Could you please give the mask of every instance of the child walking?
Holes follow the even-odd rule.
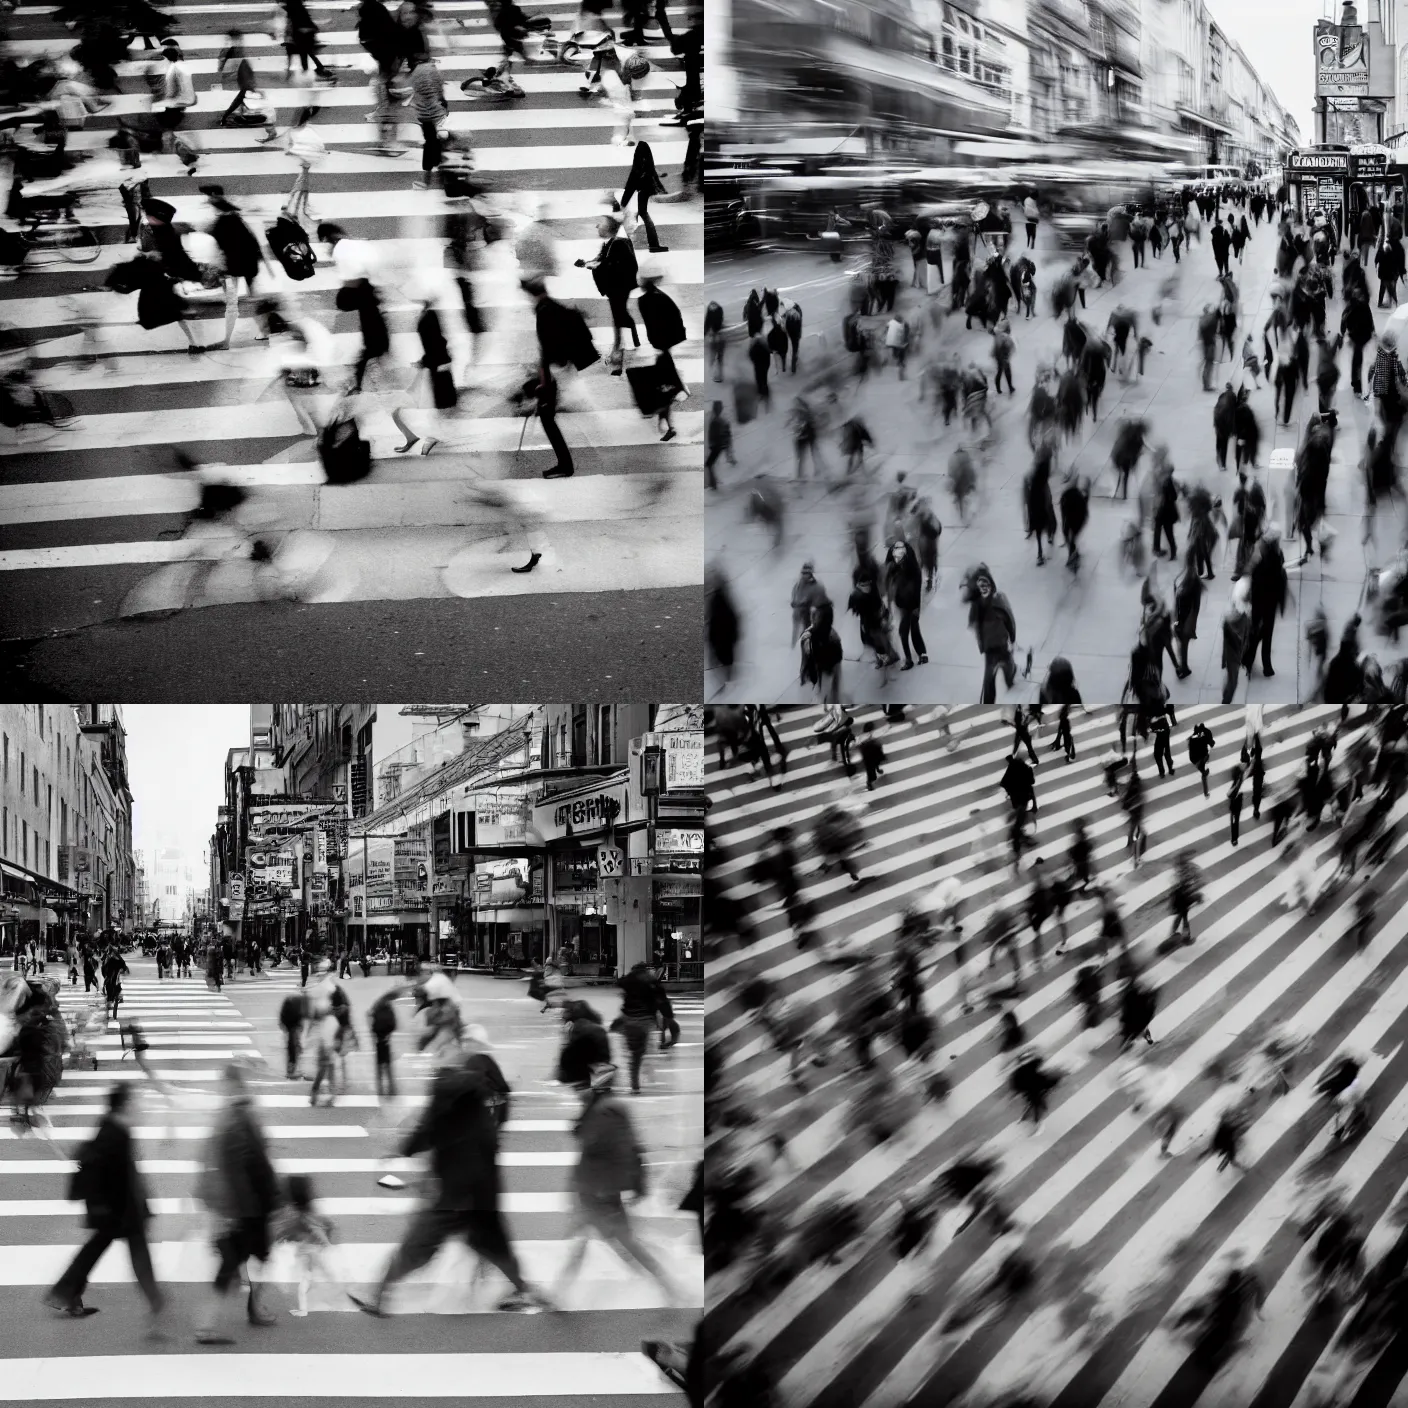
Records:
[[[330,1266],[333,1229],[331,1221],[316,1210],[310,1177],[303,1175],[291,1175],[287,1182],[288,1201],[275,1215],[273,1233],[275,1242],[287,1242],[293,1245],[298,1266],[297,1303],[289,1312],[296,1317],[306,1317],[308,1292],[315,1279],[322,1283],[335,1284],[337,1279]]]

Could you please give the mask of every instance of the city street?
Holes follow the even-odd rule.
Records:
[[[111,143],[121,120],[150,119],[145,73],[155,57],[136,45],[117,71],[122,90],[67,137],[67,151],[113,173],[78,200],[75,216],[99,241],[92,263],[32,250],[17,278],[0,283],[0,333],[7,377],[24,361],[35,387],[70,414],[4,431],[0,462],[0,653],[23,662],[31,697],[83,697],[128,671],[130,699],[238,697],[249,659],[276,642],[292,649],[255,667],[275,696],[307,695],[306,657],[331,646],[361,691],[412,678],[421,651],[505,698],[523,684],[518,645],[570,656],[583,637],[602,632],[605,663],[590,676],[605,698],[623,685],[642,636],[654,647],[639,677],[648,693],[666,676],[683,698],[697,690],[698,617],[676,607],[701,579],[701,202],[680,184],[688,137],[674,110],[683,62],[654,27],[642,52],[651,66],[634,90],[633,138],[649,145],[666,190],[650,209],[661,251],[648,254],[643,226],[635,244],[683,315],[686,340],[673,350],[685,387],[669,442],[606,361],[560,374],[560,422],[573,476],[543,482],[557,460],[539,416],[515,399],[539,361],[534,302],[519,286],[533,247],[556,259],[547,293],[581,311],[596,349],[610,352],[613,318],[584,263],[600,252],[599,215],[626,184],[636,148],[612,137],[621,120],[601,94],[580,97],[581,65],[551,60],[534,37],[516,97],[465,96],[459,84],[500,61],[502,45],[480,0],[444,3],[432,41],[450,110],[444,125],[469,146],[475,179],[487,189],[472,208],[424,180],[416,113],[397,104],[383,149],[353,7],[317,0],[310,6],[330,80],[311,88],[292,82],[271,31],[220,7],[176,3],[169,10],[197,98],[181,126],[198,159],[189,173],[175,155],[147,152],[135,174],[195,249],[215,216],[202,188],[221,187],[262,246],[300,168],[282,145],[292,118],[310,101],[317,109],[308,129],[327,150],[313,162],[305,230],[317,263],[308,278],[292,280],[269,249],[230,338],[224,290],[184,284],[192,348],[178,325],[137,326],[135,295],[106,287],[110,271],[133,257]],[[346,404],[338,393],[364,344],[342,288],[350,276],[315,230],[328,221],[358,243],[380,297],[391,346],[377,391]],[[278,338],[256,340],[255,311],[266,299],[321,329],[306,347],[318,379],[296,409],[280,382]],[[243,42],[273,120],[264,127],[221,125],[235,95],[216,69],[233,20],[252,25]],[[320,426],[351,405],[370,450],[371,472],[353,482],[330,482],[306,418]],[[415,370],[424,354],[418,323],[426,302],[438,312],[459,397],[454,413],[436,413]],[[24,61],[69,52],[75,39],[43,8],[8,15],[9,53]],[[472,329],[447,256],[447,219],[457,213],[488,228],[468,252],[478,326]],[[187,696],[172,680],[170,616],[194,616],[201,684]],[[191,518],[207,484],[242,490],[246,500],[211,523]],[[572,29],[575,5],[535,6],[560,32]],[[653,365],[657,354],[643,335],[625,370]],[[663,10],[679,38],[692,21],[684,6]],[[419,446],[405,444],[391,411],[403,409]],[[422,609],[435,626],[415,632]]]
[[[1171,777],[1159,776],[1145,740],[1134,744],[1144,787],[1144,857],[1133,865],[1125,816],[1101,775],[1117,740],[1117,710],[1075,713],[1073,763],[1052,750],[1053,718],[1036,735],[1034,830],[1014,876],[1000,779],[1016,744],[998,710],[955,709],[945,722],[918,710],[897,723],[871,707],[854,716],[886,754],[873,792],[826,753],[816,708],[781,709],[775,718],[787,765],[778,788],[710,749],[711,905],[742,907],[745,935],[716,922],[706,1019],[718,1081],[709,1155],[720,1241],[710,1232],[707,1324],[724,1375],[760,1368],[785,1408],[1148,1408],[1401,1404],[1407,1391],[1398,1317],[1385,1340],[1349,1342],[1353,1290],[1319,1308],[1302,1217],[1333,1192],[1358,1222],[1366,1264],[1402,1291],[1404,1161],[1400,1142],[1408,1117],[1408,889],[1401,721],[1356,709],[1332,745],[1329,790],[1394,776],[1382,852],[1363,850],[1354,879],[1331,882],[1347,835],[1333,801],[1316,824],[1297,816],[1277,848],[1271,820],[1306,770],[1307,746],[1335,732],[1338,710],[1268,708],[1260,730],[1266,777],[1257,820],[1248,780],[1238,846],[1230,843],[1228,793],[1241,746],[1257,725],[1244,709],[1194,706],[1178,714]],[[1235,1266],[1249,1271],[1261,1298],[1217,1361],[1179,1320]],[[1060,927],[1065,956],[1053,955],[1055,920],[1045,920],[1045,966],[1026,917],[1038,859],[1051,885],[1073,873],[1068,853],[1077,822],[1091,840],[1092,893],[1074,893]],[[992,1160],[997,1172],[968,1203],[958,1194],[902,1256],[897,1240],[943,1170]],[[920,933],[918,1009],[932,1020],[932,1045],[905,1059],[900,954],[905,929]],[[813,837],[824,810],[839,802],[858,818],[864,841],[843,861],[860,883],[825,865]],[[1362,1132],[1334,1138],[1339,1116],[1316,1084],[1346,1054],[1357,1062]],[[1035,1052],[1059,1078],[1046,1110],[1029,1123],[1007,1081]],[[1188,848],[1200,872],[1187,945],[1169,933],[1175,857]],[[1014,915],[1023,974],[1019,988],[987,942],[1000,907]],[[1156,997],[1121,1042],[1123,972]],[[1234,1166],[1204,1157],[1233,1109],[1242,1123]],[[1208,799],[1187,751],[1196,724],[1213,734]],[[1074,987],[1086,967],[1103,983],[1103,1008],[1085,1020]],[[960,996],[954,931],[943,917],[955,891],[967,961],[968,1000]],[[773,836],[791,828],[796,893],[787,901]],[[1101,888],[1122,920],[1128,943],[1103,951]],[[861,993],[879,991],[888,1016],[862,1045]],[[1361,950],[1350,930],[1369,903]]]
[[[426,1184],[421,1160],[384,1162],[422,1109],[432,1066],[414,1053],[419,1024],[404,1003],[395,1047],[400,1099],[382,1102],[375,1094],[366,1011],[393,984],[384,967],[345,980],[362,1046],[349,1057],[348,1086],[331,1109],[309,1109],[308,1080],[286,1081],[278,1007],[300,982],[287,966],[210,989],[203,977],[158,980],[153,963],[132,954],[120,1017],[138,1021],[151,1044],[150,1063],[175,1094],[170,1107],[138,1071],[113,1022],[96,1041],[98,1071],[70,1070],[49,1102],[53,1142],[0,1130],[0,1314],[9,1331],[0,1367],[0,1400],[143,1398],[154,1403],[291,1400],[415,1401],[448,1398],[577,1406],[628,1395],[633,1403],[678,1402],[682,1397],[639,1351],[642,1339],[689,1340],[696,1313],[669,1309],[655,1283],[597,1244],[558,1314],[486,1317],[507,1290],[497,1272],[475,1269],[463,1248],[449,1248],[405,1284],[384,1324],[359,1314],[345,1292],[365,1295],[379,1277]],[[216,1110],[218,1069],[232,1058],[244,1063],[278,1174],[306,1173],[335,1231],[337,1284],[312,1289],[307,1319],[292,1318],[294,1267],[290,1246],[282,1246],[267,1269],[278,1323],[267,1329],[238,1325],[233,1349],[197,1347],[191,1335],[214,1267],[207,1215],[194,1199],[202,1139]],[[499,1156],[506,1223],[529,1282],[548,1287],[560,1270],[571,1225],[570,1168],[577,1158],[573,1127],[579,1101],[554,1080],[559,1022],[526,997],[523,983],[462,974],[455,983],[465,1020],[483,1024],[514,1094]],[[71,1154],[98,1124],[113,1080],[136,1082],[132,1127],[155,1213],[148,1232],[157,1278],[171,1294],[168,1341],[145,1341],[145,1310],[122,1246],[100,1261],[86,1300],[102,1312],[81,1322],[56,1317],[38,1302],[81,1242],[81,1206],[66,1201]],[[672,1052],[647,1056],[644,1091],[629,1106],[645,1148],[651,1191],[640,1212],[642,1230],[684,1286],[700,1286],[699,1245],[694,1216],[677,1211],[699,1156],[703,997],[681,996],[674,1003],[683,1036]],[[51,964],[66,1020],[89,1001]],[[609,1023],[620,1006],[613,988],[582,990]],[[407,1186],[388,1192],[376,1180],[395,1170]]]
[[[1125,382],[1111,371],[1095,422],[1086,416],[1074,440],[1062,440],[1051,485],[1058,502],[1065,475],[1087,476],[1093,485],[1078,572],[1069,571],[1060,539],[1042,567],[1024,531],[1023,481],[1031,465],[1026,417],[1037,366],[1058,361],[1062,331],[1049,300],[1054,275],[1069,269],[1076,251],[1056,248],[1055,233],[1043,222],[1037,238],[1037,316],[1029,322],[1015,301],[1010,310],[1016,395],[988,393],[996,425],[996,445],[986,463],[977,454],[978,491],[962,523],[948,489],[949,456],[974,439],[919,400],[924,363],[952,350],[993,376],[990,336],[951,314],[937,334],[929,326],[928,294],[909,287],[911,258],[898,238],[899,310],[916,333],[906,380],[882,357],[860,388],[849,378],[830,428],[858,414],[874,439],[865,474],[842,484],[844,459],[831,432],[818,445],[826,478],[797,484],[788,412],[812,369],[838,352],[851,272],[865,267],[868,245],[849,243],[844,264],[832,264],[817,246],[709,259],[709,289],[731,329],[724,384],[709,385],[733,418],[731,382],[752,379],[740,326],[748,291],[772,288],[801,305],[804,331],[799,372],[772,376],[772,410],[734,431],[737,466],[718,461],[719,489],[707,497],[708,562],[719,567],[741,621],[736,664],[729,683],[717,668],[708,676],[708,698],[799,702],[813,696],[799,681],[789,599],[803,561],[809,561],[834,604],[844,651],[840,695],[850,700],[979,701],[983,661],[958,593],[965,570],[984,561],[1015,614],[1018,663],[1031,651],[1032,673],[1004,697],[1010,702],[1032,700],[1052,658],[1066,658],[1087,701],[1119,698],[1140,623],[1140,579],[1121,561],[1120,532],[1137,514],[1136,496],[1151,472],[1147,449],[1124,504],[1117,500],[1110,453],[1119,421],[1144,418],[1150,447],[1167,445],[1179,484],[1203,484],[1231,516],[1236,471],[1219,472],[1214,455],[1213,394],[1201,391],[1197,321],[1219,294],[1209,243],[1186,245],[1178,268],[1169,249],[1134,270],[1128,242],[1117,245],[1121,280],[1093,291],[1077,314],[1092,334],[1102,334],[1117,304],[1138,314],[1138,334],[1152,339],[1143,374]],[[1368,569],[1387,564],[1399,545],[1395,525],[1381,521],[1375,543],[1362,547],[1365,496],[1358,462],[1373,410],[1350,392],[1346,344],[1335,406],[1341,419],[1329,480],[1327,521],[1336,535],[1330,557],[1314,556],[1304,569],[1284,512],[1290,456],[1316,403],[1316,384],[1297,396],[1291,427],[1276,426],[1269,384],[1248,390],[1262,436],[1256,471],[1283,538],[1292,602],[1275,628],[1274,678],[1242,676],[1237,701],[1308,701],[1317,684],[1304,630],[1319,607],[1328,617],[1331,650],[1362,601]],[[854,562],[850,523],[868,521],[878,552],[886,503],[902,472],[907,486],[928,497],[941,523],[938,579],[920,615],[929,664],[880,676],[847,608]],[[1175,705],[1221,700],[1221,621],[1229,602],[1232,556],[1223,530],[1189,653],[1190,678],[1167,680]],[[1250,332],[1259,356],[1274,268],[1276,233],[1263,220],[1233,272],[1240,286],[1239,356],[1214,367],[1213,386],[1241,385],[1241,344]],[[775,548],[770,526],[754,520],[751,504],[760,477],[782,489],[785,539]],[[1364,643],[1389,675],[1401,652],[1366,629]],[[1154,561],[1156,588],[1168,599],[1181,564]],[[1336,333],[1343,305],[1337,269],[1327,324]],[[1178,285],[1156,325],[1150,315],[1170,275]],[[1180,558],[1186,548],[1187,506],[1175,530]],[[1025,253],[1019,211],[1011,257]],[[866,320],[882,344],[884,315]],[[1370,303],[1378,297],[1377,275],[1369,271]]]

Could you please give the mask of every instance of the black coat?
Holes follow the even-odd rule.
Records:
[[[663,352],[686,341],[686,332],[679,308],[671,297],[652,285],[643,289],[638,300],[640,313],[650,345]],[[784,337],[784,350],[787,345]]]
[[[122,1231],[140,1229],[150,1215],[146,1186],[136,1162],[134,1141],[126,1124],[109,1113],[102,1121],[92,1139],[78,1154],[78,1167],[71,1178],[69,1200],[85,1202],[86,1222],[90,1228],[115,1227]]]
[[[494,1090],[484,1073],[476,1069],[446,1067],[436,1076],[430,1100],[419,1123],[400,1148],[404,1158],[429,1150],[432,1155],[432,1168],[440,1184],[435,1205],[440,1210],[491,1212],[498,1209],[499,1190],[497,1121],[494,1114]]]
[[[564,1084],[585,1088],[590,1084],[590,1070],[593,1065],[610,1064],[612,1055],[606,1030],[600,1023],[588,1018],[578,1018],[571,1026],[559,1056],[557,1079]]]
[[[912,547],[905,543],[903,557],[898,563],[888,558],[885,567],[886,589],[896,607],[901,610],[910,611],[919,610],[922,598],[923,574],[917,557]]]
[[[617,236],[603,242],[598,258],[600,262],[591,270],[595,286],[602,295],[609,298],[618,295],[623,297],[636,287],[638,266],[634,250],[630,242],[621,236]]]

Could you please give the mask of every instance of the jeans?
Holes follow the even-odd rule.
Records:
[[[639,1018],[630,1018],[625,1021],[624,1034],[629,1053],[630,1077],[632,1091],[640,1091],[641,1068],[650,1032],[653,1028],[653,1023],[647,1019]]]
[[[286,1038],[286,1070],[287,1078],[291,1080],[297,1078],[299,1063],[301,1056],[301,1034],[298,1028],[285,1028]]]
[[[922,656],[928,655],[920,629],[918,609],[900,609],[899,638],[907,664],[911,661],[911,642],[915,654]]]
[[[423,138],[422,167],[423,172],[428,174],[438,166],[442,159],[442,154],[437,121],[421,120],[419,124]]]
[[[556,381],[549,377],[546,385],[539,389],[538,411],[543,430],[556,456],[556,466],[570,471],[573,467],[573,460],[567,444],[557,424],[556,416],[557,400]]]
[[[155,1280],[145,1229],[140,1223],[126,1227],[117,1223],[108,1223],[94,1230],[53,1289],[52,1296],[71,1304],[81,1300],[90,1274],[109,1246],[116,1240],[126,1240],[135,1275],[153,1313],[159,1312],[164,1304],[164,1297]]]
[[[985,664],[982,685],[981,703],[989,705],[996,703],[996,676],[999,669],[1003,672],[1008,690],[1012,688],[1016,677],[1016,665],[1009,646],[998,649],[984,651]]]
[[[390,1037],[375,1037],[375,1068],[376,1092],[378,1096],[385,1095],[392,1098],[396,1096]]]

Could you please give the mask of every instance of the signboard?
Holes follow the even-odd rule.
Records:
[[[704,829],[662,829],[656,831],[656,851],[662,853],[703,854]]]
[[[533,826],[546,840],[565,837],[569,825],[574,832],[592,833],[604,830],[608,822],[625,820],[627,800],[627,782],[623,780],[611,785],[597,784],[589,790],[551,798],[533,808]]]
[[[333,785],[333,795],[335,803],[341,805],[345,805],[347,801],[348,789],[346,784],[339,783]]]
[[[656,735],[665,752],[665,790],[702,789],[704,785],[704,737],[702,730]]]
[[[352,816],[357,817],[367,814],[367,773],[365,757],[358,757],[350,763],[350,789]]]
[[[598,875],[603,878],[617,878],[623,875],[625,858],[623,853],[619,848],[611,847],[602,847],[597,850],[598,862]]]
[[[315,873],[325,873],[327,868],[327,834],[320,826],[314,828],[313,845],[313,868]]]
[[[314,871],[310,877],[310,896],[316,898],[326,898],[328,890],[328,878],[326,872]]]
[[[1386,176],[1389,162],[1387,150],[1377,152],[1371,151],[1360,153],[1350,153],[1349,173],[1352,179],[1370,180],[1381,179]]]
[[[1290,154],[1284,170],[1289,174],[1346,174],[1348,169],[1348,154],[1343,152],[1326,152],[1311,150],[1299,150]]]
[[[1343,27],[1326,20],[1316,22],[1314,34],[1316,73],[1316,96],[1368,96],[1370,89],[1368,33],[1361,26]]]
[[[1316,183],[1316,199],[1319,207],[1323,210],[1339,209],[1343,201],[1343,188],[1341,182],[1335,178],[1325,177],[1319,177]]]
[[[229,891],[229,901],[230,914],[233,919],[243,912],[245,901],[245,879],[243,873],[235,873],[230,876]]]

